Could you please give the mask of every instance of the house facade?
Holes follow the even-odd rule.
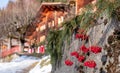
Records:
[[[38,42],[36,43],[42,42],[46,39],[48,31],[51,29],[58,29],[62,26],[61,24],[64,20],[64,19],[68,13],[68,8],[67,4],[59,2],[55,3],[43,3],[41,4],[40,9],[37,14],[36,20],[34,21],[36,21],[35,26],[35,28],[32,27],[28,28],[28,32],[27,32],[26,36],[30,43]]]
[[[94,0],[68,0],[68,2],[67,3],[55,2],[50,3],[48,2],[44,2],[42,3],[38,12],[36,16],[35,23],[31,26],[28,28],[26,35],[26,39],[27,38],[30,45],[32,45],[34,43],[39,43],[45,41],[46,37],[47,37],[47,33],[48,33],[50,29],[55,29],[57,30],[61,28],[62,26],[62,24],[60,24],[67,20],[71,19],[72,17],[76,17],[75,16],[80,14],[83,6],[87,5],[88,4]]]

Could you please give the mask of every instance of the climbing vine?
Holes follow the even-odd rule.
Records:
[[[51,30],[48,35],[47,40],[48,44],[47,42],[47,50],[51,57],[51,60],[52,64],[55,63],[55,62],[60,60],[62,55],[61,49],[62,47],[62,31],[60,30],[55,30],[57,31]]]

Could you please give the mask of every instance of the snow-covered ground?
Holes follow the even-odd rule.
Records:
[[[50,58],[51,57],[47,56],[43,58],[39,61],[39,63],[28,73],[50,73],[52,68],[51,64],[50,63]]]
[[[19,57],[15,59],[10,62],[2,63],[0,63],[0,73],[22,73],[22,69],[23,70],[28,67],[32,65],[33,63],[38,62],[38,63],[32,70],[31,69],[29,73],[48,73],[49,72],[50,73],[51,69],[51,64],[49,63],[47,62],[50,62],[50,57],[48,56],[44,57],[41,59],[39,59],[35,57],[34,57],[23,56]],[[40,63],[44,61],[44,64]],[[46,63],[47,63],[49,64],[43,65]]]

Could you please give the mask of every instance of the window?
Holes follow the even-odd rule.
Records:
[[[58,18],[58,25],[61,24],[61,18]]]
[[[51,26],[51,22],[49,22],[48,25],[49,29]]]
[[[46,25],[42,25],[40,28],[40,31],[42,31],[46,29]]]
[[[61,22],[65,21],[64,20],[64,17],[62,15],[61,17]]]
[[[37,30],[35,31],[39,31],[39,27],[35,29]]]
[[[65,17],[61,16],[58,18],[58,25],[61,26],[62,21],[63,23],[64,18]]]
[[[43,42],[45,39],[45,35],[44,35],[40,37],[40,42]]]
[[[52,22],[52,26],[53,28],[55,24],[53,20]]]

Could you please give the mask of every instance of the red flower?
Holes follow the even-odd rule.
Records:
[[[93,46],[89,47],[89,50],[94,53],[96,54],[101,52],[102,48],[97,46]]]
[[[77,58],[79,57],[79,53],[76,51],[72,52],[70,52],[72,53],[69,55],[74,56]]]
[[[95,61],[91,60],[92,61],[88,61],[84,62],[84,66],[86,66],[90,68],[95,68],[96,66],[96,65]]]
[[[78,59],[79,62],[83,62],[85,59],[85,57],[83,56],[79,56]]]
[[[73,64],[73,62],[71,60],[67,59],[66,61],[65,59],[65,64],[68,66],[72,66]]]
[[[87,53],[89,51],[88,47],[87,49],[85,45],[83,45],[80,47],[80,51],[81,50],[85,53]]]

